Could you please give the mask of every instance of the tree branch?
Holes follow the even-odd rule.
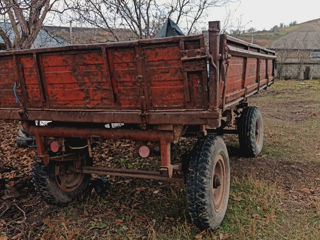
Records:
[[[12,49],[12,44],[9,38],[3,29],[0,27],[0,36],[3,40],[5,44],[7,49]]]

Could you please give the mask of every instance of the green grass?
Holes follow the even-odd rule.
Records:
[[[225,219],[221,227],[217,233],[221,232],[225,235],[230,235],[231,232],[234,238],[243,239],[255,238],[257,236],[263,237],[264,235],[268,236],[268,231],[272,226],[276,218],[276,212],[277,210],[275,206],[277,197],[276,194],[277,190],[275,186],[266,184],[250,177],[248,178],[238,179],[234,179],[231,188],[231,193],[228,211]]]

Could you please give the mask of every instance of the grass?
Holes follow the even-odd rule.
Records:
[[[276,195],[277,191],[276,187],[272,185],[268,185],[256,179],[250,178],[234,179],[231,188],[231,194],[228,212],[226,218],[218,232],[223,233],[223,235],[230,235],[234,238],[243,239],[255,238],[257,236],[261,237],[267,234],[268,230],[273,226],[276,216],[276,211],[275,204],[277,197]]]
[[[110,188],[105,195],[101,196],[94,193],[81,200],[62,208],[47,206],[47,216],[39,219],[38,223],[27,228],[24,239],[320,239],[320,190],[317,186],[320,168],[320,147],[319,143],[320,135],[320,81],[279,81],[267,91],[249,100],[250,104],[259,106],[264,116],[265,132],[265,144],[261,155],[256,159],[247,159],[238,156],[237,152],[238,144],[235,136],[225,139],[231,156],[232,181],[229,204],[226,216],[220,228],[214,232],[201,232],[189,222],[184,185],[178,183],[172,184],[149,180],[110,178]],[[135,167],[141,159],[130,163],[129,158],[123,157],[120,162],[125,167]],[[299,190],[303,188],[313,189],[315,193],[305,194]],[[114,155],[114,161],[119,156]]]
[[[265,184],[255,179],[250,178],[248,179],[234,179],[231,191],[231,196],[227,215],[220,229],[215,233],[207,233],[199,235],[199,230],[197,229],[187,221],[186,203],[184,187],[181,185],[165,186],[160,197],[144,196],[139,196],[145,201],[141,206],[135,207],[130,206],[130,200],[121,199],[120,202],[118,198],[123,196],[122,190],[127,192],[130,196],[133,192],[126,185],[121,186],[121,192],[117,192],[103,197],[98,196],[94,196],[84,202],[77,202],[67,207],[61,208],[52,207],[50,217],[44,220],[42,228],[42,237],[49,238],[53,236],[65,239],[69,239],[73,237],[81,239],[190,239],[200,235],[203,239],[211,239],[212,236],[227,236],[239,239],[246,239],[258,235],[263,236],[274,220],[275,217],[274,206],[276,199],[276,190],[275,186]],[[130,183],[136,185],[142,184],[139,180],[134,180]]]

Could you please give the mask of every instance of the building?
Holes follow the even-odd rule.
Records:
[[[73,44],[87,44],[111,42],[116,40],[111,33],[105,30],[96,28],[67,27],[51,26],[44,26],[40,31],[32,47],[32,48],[55,47],[63,46]],[[114,32],[117,36],[119,40],[131,40],[136,39],[136,37],[131,30],[125,29],[115,29]],[[9,35],[11,42],[14,38],[14,36],[11,24],[8,23],[0,22],[0,27],[6,31]],[[0,36],[0,50],[6,50],[5,45],[3,40]]]
[[[63,39],[64,42],[68,44],[90,44],[99,43],[112,42],[117,41],[111,32],[104,29],[96,28],[70,27],[50,26],[45,26],[44,29],[52,36],[59,37],[57,38]],[[127,29],[114,29],[113,31],[117,36],[120,41],[133,40],[137,38],[131,30]]]
[[[315,20],[299,24],[298,24],[290,31],[286,34],[273,42],[267,47],[276,51],[277,59],[277,73],[279,78],[288,79],[311,79],[316,78],[320,79],[320,18]]]
[[[41,29],[32,47],[34,48],[49,47],[54,47],[66,45],[66,41],[58,36],[54,36],[49,33],[46,29]],[[11,41],[13,41],[14,37],[14,34],[10,23],[2,22],[0,22],[0,27],[8,34]],[[6,50],[5,45],[3,40],[0,36],[0,50]]]

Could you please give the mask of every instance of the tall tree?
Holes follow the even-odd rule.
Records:
[[[111,33],[117,41],[120,37],[115,29],[120,28],[128,28],[134,33],[137,38],[149,38],[155,35],[165,20],[169,17],[178,24],[189,34],[195,30],[198,23],[204,15],[207,9],[211,7],[224,5],[234,0],[85,0],[75,0],[71,1],[65,0],[66,7],[73,10],[70,15],[73,20],[79,21],[104,30]]]
[[[0,0],[0,36],[5,44],[7,49],[24,49],[31,48],[38,35],[38,34],[42,27],[47,14],[51,11],[58,0]]]

